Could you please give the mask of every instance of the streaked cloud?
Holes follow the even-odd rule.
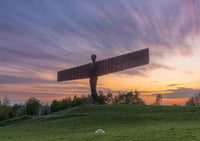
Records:
[[[170,84],[168,85],[167,86],[167,87],[171,87],[176,86],[181,84]]]
[[[27,77],[11,76],[7,75],[0,75],[0,84],[25,84],[30,83],[28,84],[37,83],[52,83],[56,81],[44,79],[41,78]]]
[[[192,75],[194,73],[192,71],[188,71],[186,70],[182,72],[184,72],[184,73]]]
[[[145,79],[151,78],[152,72],[156,70],[163,70],[172,73],[179,70],[173,62],[165,63],[167,59],[175,56],[192,58],[198,47],[193,45],[193,39],[200,36],[200,1],[192,0],[176,0],[178,1],[168,0],[142,1],[138,0],[114,1],[115,0],[107,1],[104,0],[100,1],[66,1],[62,0],[58,1],[51,1],[47,0],[41,1],[29,1],[25,0],[17,1],[12,1],[2,0],[0,8],[0,87],[7,85],[21,85],[25,84],[34,85],[38,84],[42,86],[32,86],[32,88],[51,91],[50,90],[54,91],[58,90],[63,91],[64,87],[55,87],[55,85],[66,85],[69,90],[68,84],[72,88],[76,89],[74,92],[81,90],[87,91],[88,81],[65,82],[61,84],[56,83],[56,71],[65,69],[90,62],[90,55],[94,53],[97,54],[97,59],[99,60],[149,47],[150,49],[150,64],[148,65],[128,70],[118,73],[118,75],[123,74],[141,77]],[[165,97],[183,98],[189,90],[181,91],[184,89],[173,90],[174,96],[165,93]],[[195,71],[191,71],[184,68],[182,72],[190,76],[195,75]],[[171,82],[168,84],[175,86],[176,82]],[[158,82],[158,80],[152,80],[151,83]],[[6,87],[3,91],[9,91]],[[24,95],[15,94],[19,97]],[[101,86],[110,89],[108,86]],[[186,93],[181,96],[181,92]]]
[[[195,89],[182,87],[178,87],[177,89],[172,89],[164,90],[167,92],[163,93],[162,94],[163,98],[168,99],[172,99],[185,98],[189,98],[193,97],[195,93]],[[156,96],[158,94],[152,94],[152,96]]]

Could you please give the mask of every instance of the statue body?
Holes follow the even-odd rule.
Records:
[[[114,57],[102,60],[96,62],[96,56],[94,53],[91,57],[92,63],[90,63],[76,67],[60,71],[58,73],[57,81],[67,81],[71,80],[84,79],[89,78],[90,83],[90,87],[91,91],[92,101],[90,104],[95,104],[97,99],[97,93],[96,88],[97,84],[97,80],[99,76],[105,75],[109,74],[128,69],[144,65],[149,63],[149,48],[145,49],[134,52],[129,53]]]
[[[97,97],[97,93],[96,89],[98,76],[97,73],[96,60],[95,62],[96,58],[96,55],[92,54],[94,55],[91,56],[92,62],[90,66],[90,84],[91,92],[92,100],[91,104],[96,104]]]

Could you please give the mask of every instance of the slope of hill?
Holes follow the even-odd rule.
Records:
[[[44,120],[35,120],[31,122],[12,124],[8,126],[0,128],[0,141],[34,141],[38,140],[43,141],[64,141],[68,140],[71,141],[86,140],[90,141],[97,140],[101,141],[105,140],[107,141],[126,140],[153,140],[151,141],[160,140],[167,140],[171,141],[176,140],[200,140],[200,107],[192,107],[170,106],[145,106],[123,105],[97,105],[95,106],[84,106],[65,113],[63,115],[50,117]],[[96,129],[103,129],[105,132],[105,134],[95,134]]]

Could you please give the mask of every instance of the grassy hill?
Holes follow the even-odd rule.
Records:
[[[123,105],[97,105],[95,106],[84,106],[64,114],[60,116],[48,118],[48,119],[39,121],[34,119],[28,119],[28,122],[17,122],[10,125],[6,126],[0,128],[0,140],[3,141],[65,141],[79,141],[84,140],[93,141],[97,140],[102,141],[114,141],[119,140],[123,141],[132,140],[137,141],[141,140],[154,141],[163,141],[167,140],[172,141],[179,141],[200,140],[200,107],[192,107],[170,106],[145,106]],[[105,131],[105,135],[98,135],[94,133],[97,129],[102,129]]]

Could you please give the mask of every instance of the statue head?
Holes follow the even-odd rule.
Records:
[[[91,55],[91,59],[94,63],[96,59],[96,55],[94,54]]]

